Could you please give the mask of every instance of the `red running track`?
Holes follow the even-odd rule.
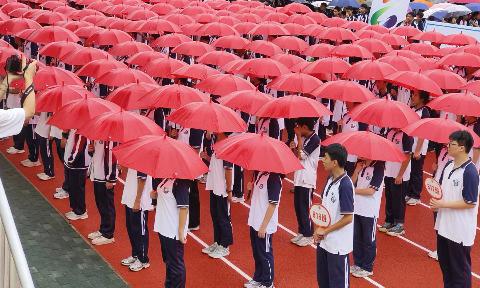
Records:
[[[381,233],[377,233],[378,252],[373,275],[370,280],[351,278],[351,287],[442,287],[441,272],[437,262],[429,258],[425,250],[435,250],[435,235],[433,229],[433,216],[431,210],[426,207],[419,205],[415,207],[408,207],[406,215],[406,234],[404,238],[391,237]],[[241,287],[246,280],[241,274],[253,275],[253,264],[247,223],[248,205],[233,204],[231,209],[234,237],[234,243],[230,248],[231,253],[227,258],[229,265],[220,260],[214,260],[201,253],[202,242],[211,244],[213,236],[209,208],[208,194],[204,189],[204,185],[200,185],[201,203],[201,230],[194,232],[195,237],[189,236],[185,251],[185,258],[187,269],[187,287]],[[296,232],[296,222],[293,205],[293,194],[289,192],[292,185],[285,180],[280,206],[280,222],[282,226],[274,236],[273,241],[275,260],[275,286],[280,288],[285,287],[316,287],[315,254],[315,247],[298,247],[290,243],[291,233]],[[123,186],[119,184],[115,190],[115,197],[117,212],[115,243],[109,245],[93,247],[131,287],[161,287],[164,280],[164,266],[162,261],[158,236],[152,230],[154,213],[150,212],[150,268],[139,272],[130,272],[127,268],[120,265],[120,260],[130,255],[130,246],[125,227],[125,213],[120,201]],[[63,214],[69,211],[68,200],[57,200],[53,198],[54,189],[62,184],[63,173],[61,163],[56,159],[56,179],[44,182],[37,178],[36,174],[42,171],[42,167],[26,168],[20,165],[20,161],[26,158],[26,154],[10,155],[3,153],[11,162],[28,179],[59,213]],[[87,180],[86,197],[89,219],[71,223],[75,230],[88,242],[87,234],[98,229],[99,216],[95,206],[91,182]],[[472,269],[474,273],[480,274],[480,252],[477,239],[472,252]],[[318,187],[323,187],[326,175],[320,166]],[[0,151],[4,151],[12,144],[10,140],[0,142]],[[473,287],[480,287],[480,276],[476,275],[473,279]],[[432,161],[429,156],[424,167],[429,167]],[[383,223],[383,201],[379,223]],[[423,203],[428,203],[428,197],[423,193]]]

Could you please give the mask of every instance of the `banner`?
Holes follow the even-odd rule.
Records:
[[[369,16],[369,24],[374,25],[382,25],[388,28],[394,27],[400,22],[404,20],[409,6],[410,0],[373,0]]]
[[[480,28],[476,27],[462,25],[439,22],[431,21],[426,21],[425,27],[424,31],[432,31],[434,30],[445,35],[456,34],[462,33],[473,37],[480,41]]]

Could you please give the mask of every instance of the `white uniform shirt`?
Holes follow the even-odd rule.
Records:
[[[374,195],[365,195],[355,194],[355,215],[359,215],[364,217],[377,218],[379,217],[379,213],[383,189],[384,187],[384,163],[379,161],[380,162],[372,162],[371,165],[364,168],[359,172],[356,185],[356,189],[371,188],[375,190]]]
[[[49,119],[48,112],[41,112],[40,115],[39,120],[35,129],[35,133],[44,138],[49,138],[50,134],[51,126],[47,124],[47,122]]]
[[[412,153],[413,138],[407,135],[401,131],[393,129],[390,129],[387,134],[387,139],[391,141],[400,149],[405,153]],[[401,168],[402,162],[395,162],[385,161],[385,177],[396,178]],[[403,176],[403,181],[409,181],[411,172],[411,161],[409,161],[408,165],[405,170]]]
[[[232,164],[217,158],[214,152],[211,157],[209,167],[209,171],[207,175],[206,188],[204,189],[211,191],[218,196],[226,197],[228,196],[227,192],[227,188],[226,177],[225,169],[232,169]],[[233,183],[233,173],[232,173],[232,178],[230,183]],[[229,187],[228,190],[232,190],[233,187]]]
[[[316,189],[318,163],[320,155],[320,139],[317,134],[313,133],[310,137],[304,139],[303,145],[301,153],[301,163],[304,169],[299,170],[295,171],[294,176],[294,186],[303,187],[311,189],[311,188]]]
[[[422,118],[421,119],[429,118],[430,116],[426,107],[424,107],[417,109],[413,108],[417,114],[418,115]],[[424,156],[426,155],[428,148],[428,146],[429,140],[425,139],[424,140],[423,144],[420,150],[420,154]],[[414,141],[413,145],[412,152],[415,152],[416,150],[418,139],[418,137],[413,137]]]
[[[275,210],[266,228],[266,234],[272,234],[277,231],[278,221],[278,212],[282,186],[282,181],[280,175],[274,173],[260,172],[260,174],[256,177],[252,193],[251,205],[248,218],[248,225],[256,231],[259,231],[263,221],[266,212],[270,203],[276,204]]]
[[[448,151],[447,147],[443,147],[440,152],[437,161],[437,168],[435,172],[434,178],[437,182],[441,183],[440,182],[441,175],[446,165],[449,161],[453,160],[451,156],[448,155]]]
[[[7,110],[0,109],[0,137],[6,137],[18,134],[22,130],[25,119],[25,110],[21,108],[17,108],[13,109]]]
[[[136,170],[132,169],[128,169],[121,201],[121,204],[125,205],[133,210],[137,193],[138,185],[138,174]],[[142,193],[140,200],[140,208],[142,211],[149,210],[153,209],[151,202],[150,192],[152,191],[152,176],[146,176],[144,187],[141,193]]]

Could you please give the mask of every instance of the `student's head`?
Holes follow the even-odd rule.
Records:
[[[420,11],[416,14],[416,18],[419,20],[423,19],[424,15],[424,13]]]
[[[427,104],[429,100],[430,97],[428,92],[421,90],[415,90],[412,95],[411,99],[414,106],[422,106]]]
[[[347,151],[344,146],[335,143],[330,145],[326,147],[325,153],[325,157],[322,158],[322,162],[325,169],[325,170],[330,171],[337,169],[342,169],[345,167],[347,159],[348,154]]]
[[[448,148],[448,154],[454,158],[461,155],[469,153],[473,145],[474,140],[473,139],[472,135],[468,132],[463,130],[458,130],[460,131],[453,132],[449,137],[450,143],[449,141]]]
[[[406,19],[405,19],[407,23],[408,23],[412,22],[414,18],[414,14],[412,12],[408,12],[406,15]]]
[[[341,8],[339,7],[335,7],[333,10],[333,16],[338,17],[340,17],[341,12]]]
[[[316,118],[306,117],[302,117],[304,118],[299,118],[296,120],[296,124],[297,128],[302,136],[307,136],[311,134],[314,130],[315,125],[317,120]]]
[[[359,9],[359,13],[363,14],[367,14],[366,13],[368,10],[368,5],[366,4],[362,4]]]
[[[11,74],[17,74],[15,75],[21,74],[22,70],[22,61],[18,55],[12,55],[6,59],[5,67],[5,71]]]

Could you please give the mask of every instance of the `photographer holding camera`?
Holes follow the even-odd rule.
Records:
[[[11,84],[23,79],[25,84],[23,91],[20,95],[20,104],[21,108],[14,108],[6,110],[0,108],[0,137],[4,137],[19,134],[25,124],[35,115],[35,94],[33,86],[33,80],[37,68],[36,61],[33,61],[27,64],[27,60],[16,55],[12,55],[7,59],[5,67],[7,74],[0,85],[0,99],[4,98],[9,94],[11,90],[15,91]]]

